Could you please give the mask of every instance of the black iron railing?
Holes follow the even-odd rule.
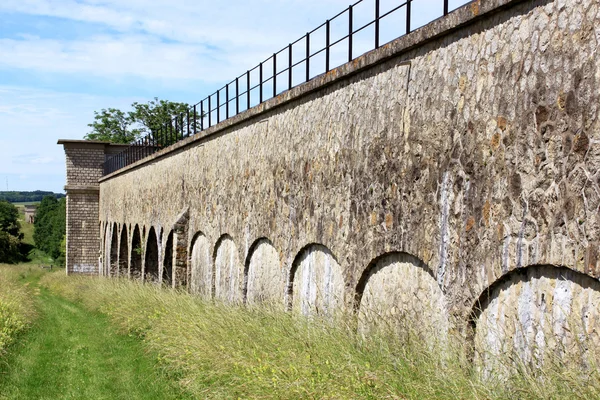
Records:
[[[107,159],[103,165],[104,176],[123,168],[191,135],[195,135],[214,125],[255,106],[277,95],[356,58],[354,54],[363,54],[368,51],[379,48],[382,41],[388,42],[411,32],[413,28],[411,20],[414,15],[413,6],[429,6],[430,1],[416,0],[359,0],[327,21],[238,77],[190,108],[187,112],[174,116],[170,122],[153,130],[149,134],[133,143],[125,150]],[[438,0],[442,10],[434,17],[424,22],[430,22],[440,16],[449,14],[450,2],[454,8],[471,0]],[[387,26],[382,31],[382,25],[387,22]],[[369,19],[363,22],[366,14]],[[320,42],[322,46],[315,48]]]

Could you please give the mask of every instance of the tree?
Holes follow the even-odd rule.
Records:
[[[182,125],[187,129],[187,115],[190,108],[189,104],[162,100],[156,98],[146,103],[133,102],[132,106],[133,110],[126,113],[115,108],[103,109],[99,112],[95,112],[94,123],[87,125],[94,129],[84,137],[88,140],[100,140],[115,143],[131,143],[145,135],[150,135],[153,142],[167,145],[175,142],[175,124],[180,129]],[[190,114],[190,130],[193,130],[194,124],[199,125],[200,116],[197,112],[196,119]]]
[[[0,200],[0,262],[5,263],[13,263],[22,259],[19,246],[23,235],[20,231],[20,225],[18,220],[19,216],[18,209],[12,204],[4,200]]]
[[[114,143],[130,143],[134,141],[138,138],[138,133],[129,129],[130,123],[130,117],[120,110],[112,108],[107,109],[102,109],[100,112],[94,111],[94,122],[87,125],[94,129],[84,137],[88,140],[95,140],[106,141]]]
[[[48,196],[43,199],[38,208],[36,213],[34,237],[36,247],[61,263],[63,260],[64,253],[62,250],[62,245],[66,232],[66,202],[64,198],[58,200],[52,196]]]
[[[20,239],[20,225],[18,220],[19,216],[18,209],[12,204],[4,200],[0,200],[0,231],[5,232]]]

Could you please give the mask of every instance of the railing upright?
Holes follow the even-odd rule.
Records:
[[[292,73],[293,57],[293,53],[292,44],[289,44],[288,49],[288,90],[291,90],[292,86]]]
[[[276,89],[277,87],[276,81],[277,75],[276,69],[277,71],[277,65],[276,61],[277,53],[274,53],[273,56],[273,97],[276,97],[277,91]]]
[[[304,81],[308,82],[310,79],[310,33],[307,33],[306,36],[306,80]]]
[[[330,22],[329,18],[326,22],[326,34],[325,55],[325,72],[329,72],[330,68]]]
[[[374,20],[375,26],[375,49],[379,49],[379,39],[380,33],[379,35],[380,23],[380,2],[379,0],[375,0],[375,22]]]
[[[413,0],[406,0],[406,34],[409,34],[411,31],[411,1]]]
[[[353,5],[350,5],[348,9],[349,16],[349,20],[348,22],[349,26],[348,41],[348,62],[351,62],[353,58],[352,56],[353,52]]]

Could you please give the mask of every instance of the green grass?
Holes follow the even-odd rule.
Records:
[[[1,360],[7,347],[14,342],[17,336],[30,325],[34,318],[35,314],[32,292],[19,281],[22,277],[23,269],[5,265],[0,265],[0,359]]]
[[[36,281],[42,273],[40,269],[28,268],[29,273],[22,273],[21,282],[35,291],[38,317],[33,327],[21,336],[0,365],[0,399],[170,399],[185,398],[178,387],[156,367],[156,357],[146,352],[139,340],[116,332],[105,316],[87,310],[36,285]],[[57,276],[62,273],[52,273]]]

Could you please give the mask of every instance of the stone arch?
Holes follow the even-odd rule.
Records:
[[[381,255],[371,261],[363,272],[356,287],[354,305],[355,310],[358,315],[358,330],[365,333],[372,329],[384,330],[397,335],[415,335],[422,339],[426,339],[431,342],[444,340],[447,335],[449,325],[447,308],[444,295],[438,284],[432,271],[423,261],[409,254],[401,252],[390,252]]]
[[[119,270],[118,272],[119,276],[128,276],[129,258],[128,239],[127,228],[126,224],[123,224],[119,248]]]
[[[131,279],[140,279],[142,275],[142,258],[143,250],[142,243],[139,226],[136,224],[133,232],[132,239],[131,251],[130,274]]]
[[[164,285],[172,286],[173,282],[173,249],[174,243],[173,241],[174,233],[172,229],[169,233],[166,243],[165,254],[163,264],[162,281]]]
[[[119,246],[118,226],[115,222],[112,226],[112,229],[110,245],[110,250],[109,267],[108,276],[118,276],[118,266]]]
[[[154,227],[151,227],[148,232],[148,235],[146,241],[144,270],[144,281],[149,282],[158,282],[159,278],[159,262],[158,239]]]
[[[481,294],[472,310],[470,321],[473,332],[473,357],[476,366],[485,377],[505,376],[524,366],[537,370],[549,360],[586,367],[600,363],[600,281],[585,274],[565,267],[545,264],[528,266],[510,271],[497,280]]]
[[[260,238],[254,242],[250,248],[246,259],[244,271],[245,283],[244,288],[244,301],[250,304],[255,303],[270,303],[283,305],[285,286],[285,276],[282,272],[281,264],[279,254],[269,239],[265,238]]]
[[[225,234],[217,241],[213,255],[215,270],[215,290],[214,297],[220,300],[232,303],[241,303],[243,300],[242,286],[243,288],[243,269],[239,261],[239,257],[237,247],[231,236]]]
[[[287,292],[289,309],[298,311],[307,316],[316,315],[331,317],[344,308],[344,281],[341,268],[336,258],[327,247],[320,244],[313,243],[302,248],[295,257],[290,272]]]
[[[210,249],[210,244],[205,235],[201,232],[197,232],[192,240],[190,255],[191,253],[190,266],[190,293],[198,294],[204,298],[212,298],[214,291],[214,281],[213,266]]]

